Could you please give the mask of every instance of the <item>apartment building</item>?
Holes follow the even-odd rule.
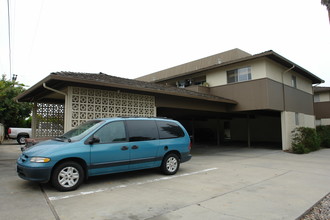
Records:
[[[19,102],[30,102],[34,104],[32,127],[34,137],[50,137],[55,136],[79,125],[87,120],[96,118],[130,116],[156,117],[167,117],[179,120],[193,137],[195,143],[218,145],[243,144],[247,146],[266,145],[270,144],[280,149],[287,150],[291,147],[291,131],[298,126],[315,127],[315,120],[313,104],[313,84],[321,84],[323,80],[296,64],[273,51],[268,51],[253,55],[238,49],[228,51],[140,77],[134,80],[111,76],[103,73],[84,73],[62,72],[52,73],[16,98]]]
[[[324,81],[305,69],[273,51],[268,51],[254,55],[245,52],[239,49],[235,49],[194,61],[144,76],[137,79],[140,80],[158,83],[170,86],[174,86],[204,93],[224,97],[235,101],[239,104],[228,107],[226,113],[217,115],[218,124],[221,128],[215,131],[230,134],[230,139],[238,141],[247,141],[249,145],[253,142],[276,142],[281,144],[283,150],[288,150],[291,146],[291,133],[297,126],[311,127],[315,127],[315,119],[313,107],[313,84],[321,83]],[[213,124],[211,119],[209,119],[209,124],[205,123],[199,126],[209,128]]]

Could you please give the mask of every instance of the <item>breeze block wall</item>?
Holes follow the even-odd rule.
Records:
[[[90,119],[114,117],[130,116],[149,117],[156,117],[155,97],[153,96],[129,93],[118,91],[112,91],[78,87],[68,87],[68,96],[66,102],[65,131],[67,131]]]

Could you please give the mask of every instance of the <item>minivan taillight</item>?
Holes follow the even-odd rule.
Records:
[[[192,142],[190,140],[190,143],[188,147],[189,151],[192,149]]]
[[[11,134],[11,130],[12,129],[8,128],[8,134]]]

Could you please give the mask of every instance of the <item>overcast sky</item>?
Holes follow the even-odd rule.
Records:
[[[239,48],[251,54],[257,54],[268,50],[272,50],[301,66],[326,81],[322,86],[330,86],[330,26],[326,9],[318,0],[173,0],[63,0],[10,0],[12,67],[12,74],[18,75],[18,81],[27,85],[32,86],[53,72],[66,71],[96,73],[101,72],[111,75],[127,78],[134,78],[174,66],[235,48]],[[7,11],[7,0],[0,0],[0,74],[10,75],[9,69]]]

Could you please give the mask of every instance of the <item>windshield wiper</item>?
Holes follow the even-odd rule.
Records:
[[[67,138],[68,142],[71,142],[71,139],[63,136],[58,136],[60,137],[56,137],[52,140],[64,142]]]

